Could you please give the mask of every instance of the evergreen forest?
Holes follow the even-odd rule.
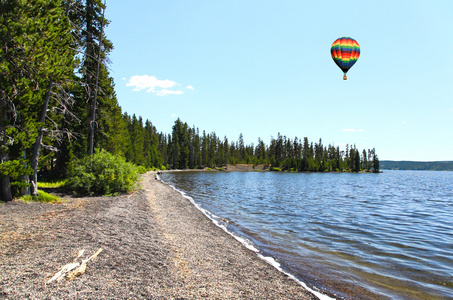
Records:
[[[72,161],[103,151],[107,152],[146,169],[184,169],[215,168],[231,164],[264,164],[275,170],[323,172],[342,171],[354,172],[365,171],[379,172],[379,162],[375,149],[359,150],[353,144],[346,146],[345,152],[332,145],[324,146],[321,139],[314,143],[305,138],[288,138],[279,134],[267,144],[260,138],[256,144],[245,145],[242,133],[236,141],[218,137],[215,132],[208,133],[177,119],[170,133],[159,132],[152,122],[122,111],[115,93],[115,85],[109,73],[109,54],[113,49],[113,44],[105,35],[104,29],[110,22],[104,18],[105,7],[101,0],[0,0],[0,176],[0,200],[8,201],[28,188],[27,193],[37,194],[37,181],[43,178],[67,178]]]

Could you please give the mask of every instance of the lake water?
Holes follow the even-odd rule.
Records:
[[[314,289],[337,298],[390,299],[434,299],[453,298],[453,172],[403,171],[385,171],[379,174],[240,172],[175,172],[162,174],[160,179],[171,184],[191,197],[202,207],[216,215],[233,232],[250,240],[263,255],[272,257],[278,261],[284,269]]]

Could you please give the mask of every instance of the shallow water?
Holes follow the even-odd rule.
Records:
[[[251,240],[263,254],[273,257],[288,271],[307,284],[337,298],[411,299],[453,298],[453,172],[395,171],[387,171],[379,174],[314,173],[234,172],[184,172],[164,173],[161,178],[192,197],[201,206],[227,222],[228,229]]]

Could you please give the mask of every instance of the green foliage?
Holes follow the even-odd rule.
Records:
[[[13,194],[18,194],[18,191],[23,188],[26,188],[30,185],[25,181],[23,179],[25,175],[29,175],[33,173],[32,169],[26,164],[26,160],[22,159],[7,161],[0,164],[0,176],[9,176],[11,180],[10,185]]]
[[[16,160],[14,160],[2,162],[2,164],[0,164],[0,176],[9,176],[15,178],[17,178],[24,175],[29,175],[33,173],[33,172],[30,167],[26,167],[26,160],[20,159]]]
[[[273,167],[272,166],[271,171],[280,172],[283,170],[277,167]]]
[[[54,202],[59,202],[63,200],[57,196],[55,196],[47,193],[43,191],[38,191],[38,196],[36,197],[29,195],[22,196],[20,199],[24,200],[26,202],[36,202],[34,201],[41,202],[47,202],[45,203]]]
[[[135,188],[138,180],[139,169],[131,163],[125,161],[123,157],[113,155],[103,150],[98,153],[81,159],[75,160],[72,165],[69,177],[66,185],[74,194],[81,195],[109,195],[129,192]]]
[[[143,174],[147,172],[146,168],[143,166],[139,166],[137,167],[137,171],[139,174]]]
[[[60,181],[42,182],[38,182],[37,184],[38,188],[61,188],[65,186],[66,182],[66,180],[58,180]]]

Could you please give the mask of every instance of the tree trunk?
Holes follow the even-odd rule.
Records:
[[[5,202],[10,201],[12,200],[12,196],[10,182],[10,177],[7,175],[0,174],[0,200]],[[7,154],[1,150],[4,147],[0,147],[0,158],[1,163],[3,163],[9,160]],[[1,142],[2,146],[6,146],[6,137],[3,137],[3,139]]]
[[[21,195],[19,196],[28,195],[30,194],[30,187],[28,186],[26,187],[20,188],[19,194]],[[25,175],[21,176],[21,179],[28,184],[29,182],[29,175]],[[24,151],[23,159],[26,160],[26,151]],[[27,164],[25,161],[24,166],[26,168],[27,168]]]
[[[1,176],[0,179],[0,200],[6,202],[8,201],[12,201],[12,197],[10,185],[10,180],[9,176]]]
[[[104,6],[102,15],[101,28],[99,39],[99,49],[97,58],[97,62],[96,77],[95,81],[94,98],[92,108],[92,116],[89,129],[90,129],[89,148],[89,155],[93,155],[94,153],[94,141],[95,127],[95,123],[97,99],[99,80],[99,73],[101,58],[102,46],[102,42],[104,27],[105,2],[105,0],[104,1]]]
[[[39,122],[42,123],[42,127],[38,131],[38,135],[35,142],[31,159],[31,167],[34,172],[30,177],[30,184],[31,182],[30,190],[30,194],[34,196],[38,196],[37,180],[38,162],[41,145],[42,141],[43,133],[43,129],[45,121],[47,110],[48,105],[53,84],[54,82],[50,81],[48,89],[44,97],[44,101]]]
[[[6,129],[6,124],[8,124],[7,115],[7,109],[5,103],[0,103],[0,128],[2,132],[2,138],[0,141],[0,161],[3,165],[3,163],[9,160],[7,151],[4,149],[7,148],[7,137],[3,131],[5,127]],[[6,202],[12,200],[12,196],[10,182],[10,177],[7,175],[0,174],[0,200]]]

